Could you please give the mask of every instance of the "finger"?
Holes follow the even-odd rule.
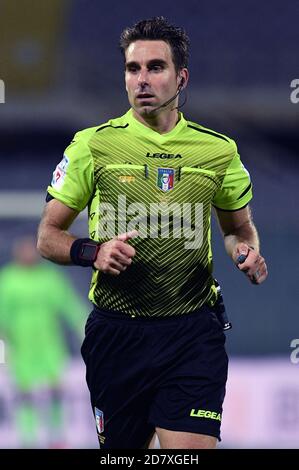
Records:
[[[120,263],[125,266],[128,266],[132,264],[132,258],[124,255],[120,252],[118,252],[113,258]]]
[[[115,275],[113,276],[118,276],[120,273],[120,271],[116,269],[114,269],[110,267],[108,267],[110,268],[105,271],[102,271],[106,274]]]
[[[250,279],[252,283],[257,285],[262,283],[267,277],[267,272],[262,273],[264,274],[254,275],[250,278]]]
[[[265,263],[263,263],[263,264],[260,268],[255,271],[255,273],[250,276],[249,276],[252,283],[255,284],[260,284],[266,279],[268,274],[267,267]]]
[[[246,271],[249,276],[254,276],[257,274],[256,278],[257,277],[258,277],[264,272],[266,268],[266,264],[264,259],[262,256],[258,255],[259,256],[255,259],[253,256],[250,260],[248,256],[248,260],[244,265],[249,268]]]
[[[243,263],[246,259],[249,253],[250,249],[245,243],[239,243],[237,246],[236,251],[234,256],[235,262],[238,265]]]
[[[256,284],[260,284],[265,281],[268,275],[268,271],[264,271],[266,272],[260,276],[256,281]]]
[[[110,259],[109,261],[95,262],[94,264],[95,268],[99,270],[105,274],[118,275],[119,275],[122,270],[123,270],[121,265],[117,266],[117,264],[115,263],[113,264]]]
[[[248,255],[247,255],[245,260],[241,263],[236,266],[242,271],[251,275],[256,271],[261,264],[262,258],[259,254],[254,251],[250,249],[249,250]]]
[[[118,274],[128,268],[127,267],[127,266],[119,262],[111,257],[106,258],[106,259],[99,262],[97,260],[94,264],[94,268],[98,269],[104,273],[114,274]]]
[[[131,246],[129,244],[125,243],[122,242],[118,247],[118,254],[125,256],[127,258],[131,258],[136,255],[136,250]]]
[[[113,239],[101,245],[101,250],[99,250],[98,257],[102,262],[107,263],[113,258],[117,259],[118,257],[120,261],[125,261],[126,259],[131,258],[135,256],[136,252],[134,248],[125,242],[119,241],[117,239]]]
[[[118,240],[125,242],[129,240],[137,237],[138,235],[139,237],[139,232],[137,230],[133,230],[128,232],[120,234],[115,238]]]
[[[110,268],[115,269],[119,271],[123,271],[128,267],[125,265],[113,258],[110,262],[109,265]]]

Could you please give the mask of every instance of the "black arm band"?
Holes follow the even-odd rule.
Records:
[[[91,239],[87,238],[81,238],[75,240],[72,245],[70,251],[70,256],[73,263],[80,266],[87,267],[92,267],[96,258],[101,245],[97,242]]]

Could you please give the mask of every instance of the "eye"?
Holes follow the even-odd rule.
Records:
[[[134,73],[133,74],[137,72],[139,69],[137,65],[132,65],[134,64],[126,66],[126,72],[130,73]]]
[[[163,68],[161,65],[154,65],[150,67],[150,71],[151,70],[155,72],[161,71]]]
[[[132,73],[136,73],[137,72],[137,68],[135,67],[129,67],[128,69],[127,67],[127,72]]]

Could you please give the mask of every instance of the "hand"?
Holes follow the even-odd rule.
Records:
[[[238,268],[246,274],[246,275],[253,284],[260,284],[267,278],[268,274],[266,263],[264,258],[257,252],[244,243],[238,243],[235,248],[232,257]],[[241,255],[245,255],[245,259],[242,263],[238,262],[238,259]]]
[[[119,235],[111,240],[102,244],[98,253],[96,261],[94,263],[94,267],[105,273],[111,274],[116,276],[127,269],[127,267],[131,265],[132,259],[136,253],[135,249],[127,243],[129,240],[138,236],[138,231],[134,230]]]

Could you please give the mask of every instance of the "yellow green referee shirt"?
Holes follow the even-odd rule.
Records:
[[[140,236],[128,242],[137,250],[132,265],[117,277],[97,271],[93,273],[89,295],[90,300],[101,309],[118,311],[131,316],[157,317],[179,315],[197,310],[205,303],[213,304],[216,298],[212,269],[212,256],[210,242],[210,227],[211,205],[230,212],[245,207],[252,197],[252,188],[249,174],[240,159],[235,142],[228,137],[189,121],[180,112],[178,124],[169,133],[161,134],[137,121],[130,109],[126,114],[96,127],[86,129],[77,133],[54,172],[52,182],[48,189],[48,194],[78,212],[88,207],[89,237],[102,243],[121,233],[137,229]]]

